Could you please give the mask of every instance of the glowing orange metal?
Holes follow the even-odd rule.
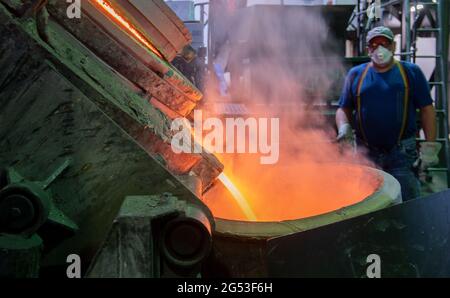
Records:
[[[90,0],[96,3],[98,7],[102,9],[108,16],[114,20],[124,29],[131,35],[147,48],[160,58],[163,59],[165,58],[162,55],[157,49],[139,30],[135,28],[135,26],[118,12],[108,1],[104,0]]]

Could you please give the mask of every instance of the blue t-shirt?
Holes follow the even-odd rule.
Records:
[[[403,80],[400,73],[399,66],[395,65],[389,71],[382,73],[377,72],[373,67],[370,67],[366,75],[361,88],[361,110],[362,126],[369,145],[377,148],[390,149],[397,143],[403,121],[404,97],[405,88]],[[412,63],[404,62],[400,62],[405,70],[408,78],[410,91],[408,109],[408,116],[403,139],[414,136],[416,132],[416,109],[432,104],[432,100],[428,83],[424,75],[418,66]],[[356,111],[357,107],[357,89],[359,80],[367,65],[367,63],[352,68],[347,75],[339,103],[340,108],[350,108]],[[357,136],[362,139],[359,123],[360,121],[357,111],[354,115],[354,120]]]

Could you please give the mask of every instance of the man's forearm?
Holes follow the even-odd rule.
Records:
[[[424,107],[420,110],[422,128],[424,132],[426,141],[430,141],[434,142],[436,139],[436,114],[433,105],[429,105]]]

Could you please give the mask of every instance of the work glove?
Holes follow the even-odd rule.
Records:
[[[336,140],[338,142],[344,142],[353,145],[355,141],[355,136],[352,128],[350,124],[348,123],[343,123],[345,124],[341,124],[338,129],[338,134]]]
[[[439,163],[439,159],[438,155],[441,149],[442,145],[441,143],[435,142],[427,142],[429,141],[420,143],[419,153],[420,165],[420,169],[422,170],[426,170],[430,167],[437,165]]]

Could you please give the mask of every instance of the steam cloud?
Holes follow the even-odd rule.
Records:
[[[225,173],[230,176],[250,202],[259,219],[266,220],[297,218],[329,211],[354,203],[370,195],[380,182],[361,168],[338,165],[334,163],[374,165],[360,152],[355,154],[350,146],[345,147],[334,142],[336,134],[332,118],[326,118],[317,106],[325,106],[325,99],[338,96],[334,90],[338,81],[338,92],[345,72],[338,46],[324,17],[318,11],[268,6],[254,7],[244,17],[237,15],[232,19],[226,40],[221,46],[215,61],[232,73],[229,99],[217,95],[217,83],[210,83],[207,92],[208,104],[226,101],[244,103],[252,117],[278,117],[280,121],[280,159],[277,165],[259,165],[258,158],[250,154],[224,154],[219,156],[225,167]],[[240,218],[239,211],[222,197],[218,190],[213,190],[204,197],[207,203],[218,216]]]

